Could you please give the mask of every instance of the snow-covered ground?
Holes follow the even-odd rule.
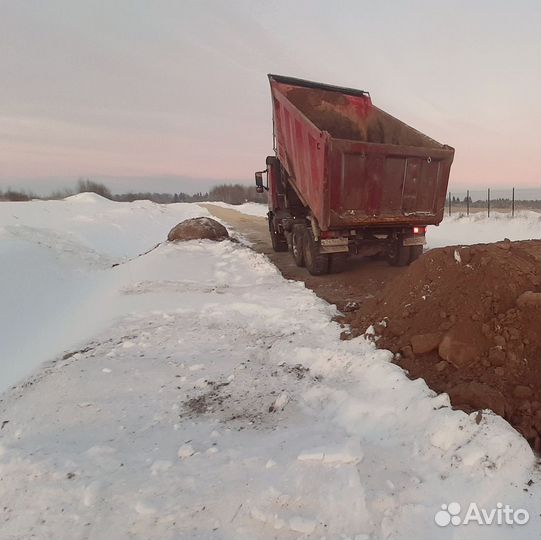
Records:
[[[60,201],[0,202],[0,327],[2,331],[0,342],[0,392],[44,360],[75,344],[107,326],[118,313],[119,306],[115,294],[117,272],[111,270],[111,266],[125,261],[150,249],[164,239],[169,229],[183,219],[208,214],[200,206],[189,204],[158,205],[148,201],[139,201],[131,203],[115,203],[91,193],[85,193]]]
[[[537,239],[541,238],[541,214],[533,211],[520,211],[512,218],[510,213],[493,212],[489,218],[483,213],[476,213],[469,216],[459,215],[446,216],[439,226],[429,226],[427,233],[427,243],[429,248],[433,248],[459,244],[468,245],[476,243],[487,243],[501,241],[507,238],[514,241],[519,240]]]
[[[80,327],[80,341],[56,333],[56,357],[0,397],[0,537],[11,539],[199,538],[203,539],[388,538],[534,538],[539,531],[539,477],[530,447],[505,421],[487,411],[480,417],[450,410],[447,395],[435,396],[422,380],[410,381],[387,353],[363,338],[341,342],[339,325],[331,321],[335,310],[297,282],[287,282],[267,259],[238,243],[198,241],[164,245],[110,269],[110,263],[145,251],[161,240],[174,222],[205,212],[198,205],[149,205],[141,212],[135,203],[110,203],[95,198],[77,207],[79,200],[50,203],[20,203],[7,209],[36,231],[21,238],[5,220],[5,207],[0,205],[2,262],[21,249],[25,255],[7,271],[2,267],[2,295],[9,289],[5,282],[59,292],[63,279],[52,280],[59,268],[69,273],[67,298],[76,293],[76,280],[93,284],[67,311],[63,324]],[[436,525],[434,515],[452,501],[462,504],[461,518],[472,501],[490,513],[499,503],[530,512],[527,525]],[[19,310],[14,293],[10,304],[2,302],[0,311],[33,318],[31,304]],[[22,339],[31,343],[38,326],[49,324],[47,315],[27,326]],[[125,252],[111,239],[114,230],[133,244],[133,252]],[[69,340],[73,354],[62,355]],[[40,271],[44,262],[51,265],[48,274]],[[34,348],[39,360],[49,355]],[[95,326],[100,315],[108,324]]]
[[[223,202],[212,202],[208,203],[211,204],[238,211],[239,212],[248,215],[260,217],[266,217],[268,212],[268,208],[267,204],[249,202],[238,205],[234,205]]]

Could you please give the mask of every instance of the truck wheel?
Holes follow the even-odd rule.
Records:
[[[404,246],[402,243],[402,239],[398,239],[400,240],[395,241],[389,253],[387,258],[388,262],[391,266],[404,266],[408,265],[410,261],[411,253],[410,246]]]
[[[315,275],[322,275],[327,273],[329,268],[329,259],[328,255],[319,253],[319,243],[315,241],[312,231],[308,228],[305,228],[303,240],[304,262],[310,274]]]
[[[419,258],[422,255],[423,251],[423,245],[414,245],[416,246],[411,246],[410,250],[411,250],[410,258],[410,262],[412,262]]]
[[[305,266],[304,252],[303,243],[303,239],[305,232],[305,227],[301,225],[294,225],[293,228],[291,240],[292,250],[292,255],[297,266],[301,267]]]
[[[334,253],[330,255],[330,268],[329,273],[340,273],[344,271],[346,266],[347,257],[348,253]]]
[[[288,246],[287,241],[284,235],[279,233],[276,229],[274,223],[274,219],[269,219],[269,230],[271,238],[272,247],[275,252],[283,252],[288,250]]]

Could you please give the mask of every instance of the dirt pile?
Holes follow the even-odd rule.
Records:
[[[168,241],[185,241],[197,239],[207,239],[219,241],[229,238],[228,230],[217,221],[211,218],[202,217],[185,220],[172,228],[168,235]]]
[[[540,375],[541,349],[541,241],[506,242],[431,250],[415,262],[393,281],[367,305],[360,310],[346,315],[345,320],[352,328],[352,335],[360,335],[374,322],[379,346],[396,352],[396,362],[408,371],[412,378],[422,377],[433,390],[448,393],[454,406],[468,411],[489,408],[506,418],[539,451],[541,447]]]

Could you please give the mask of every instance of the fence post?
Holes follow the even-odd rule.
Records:
[[[513,186],[512,191],[512,217],[514,217],[515,207],[515,189]]]
[[[449,192],[448,195],[448,215],[451,216],[451,192]]]
[[[467,206],[467,216],[469,216],[469,212],[470,202],[469,190],[467,190],[466,202]]]
[[[490,188],[488,188],[487,199],[487,203],[488,217],[490,217]]]

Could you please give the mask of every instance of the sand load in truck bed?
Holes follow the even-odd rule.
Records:
[[[317,90],[283,85],[282,90],[287,97],[308,119],[320,129],[328,132],[333,138],[362,141],[371,143],[400,145],[431,148],[441,148],[440,144],[425,135],[374,106],[363,96],[348,95],[325,90]]]

